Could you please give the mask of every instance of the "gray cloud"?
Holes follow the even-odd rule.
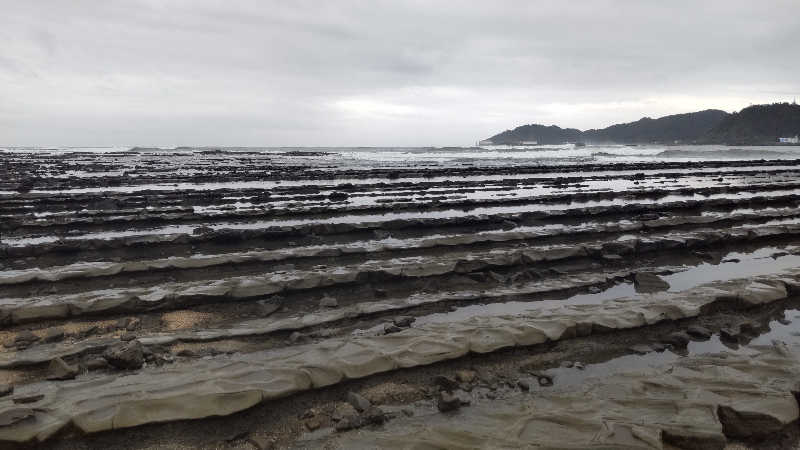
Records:
[[[752,103],[786,100],[800,95],[800,38],[800,17],[794,0],[760,3],[748,1],[631,1],[619,0],[565,2],[505,1],[495,2],[347,1],[328,2],[97,0],[19,2],[0,0],[0,138],[0,145],[460,145],[529,121],[590,129],[615,122],[713,107],[734,110]]]

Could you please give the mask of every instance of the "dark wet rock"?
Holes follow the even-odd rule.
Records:
[[[293,343],[303,342],[308,340],[308,337],[304,335],[304,334],[297,331],[290,333],[289,340],[292,344]]]
[[[24,408],[16,408],[12,409],[6,410],[0,413],[0,428],[10,426],[28,419],[34,418],[34,412],[32,409]]]
[[[525,380],[521,379],[517,381],[517,385],[521,390],[527,392],[528,390],[529,392],[531,387],[529,382]]]
[[[371,406],[371,402],[362,396],[352,391],[347,393],[347,401],[356,411],[361,412],[367,410]]]
[[[399,327],[393,324],[387,323],[388,324],[384,324],[383,329],[384,334],[389,334],[396,333],[401,331],[403,330]]]
[[[35,187],[36,183],[36,179],[32,177],[27,177],[22,180],[17,186],[15,190],[19,193],[29,193]]]
[[[722,425],[723,433],[728,437],[738,439],[746,439],[764,437],[770,436],[780,432],[786,426],[781,421],[771,415],[755,412],[740,411],[728,406],[720,405],[717,410],[718,417]]]
[[[326,295],[320,300],[319,305],[320,307],[327,308],[335,308],[339,306],[338,301],[334,298]]]
[[[748,322],[744,322],[739,325],[740,332],[746,334],[755,335],[759,334],[760,325],[758,323]]]
[[[712,331],[702,326],[696,325],[692,325],[687,328],[687,332],[691,337],[705,340],[710,338],[713,334]]]
[[[412,409],[408,408],[402,408],[401,410],[402,414],[406,416],[407,417],[412,417],[414,416],[414,412]]]
[[[127,323],[125,329],[128,331],[134,331],[138,330],[141,326],[141,320],[137,318],[133,317],[135,318],[130,318]]]
[[[120,369],[140,369],[144,363],[144,354],[142,344],[138,341],[134,341],[116,344],[108,348],[104,353],[104,357],[113,367]]]
[[[33,394],[29,395],[25,395],[12,398],[13,403],[18,404],[26,404],[38,402],[44,398],[44,394]]]
[[[636,292],[643,293],[651,293],[665,291],[671,288],[669,284],[658,276],[652,273],[644,272],[635,273],[634,280],[634,284]]]
[[[436,386],[443,390],[450,392],[456,390],[459,386],[458,382],[451,378],[443,375],[439,375],[434,377],[433,381]]]
[[[457,370],[455,373],[455,377],[459,382],[464,383],[472,383],[476,380],[477,374],[475,371],[469,370]]]
[[[588,292],[592,294],[598,294],[603,291],[602,290],[602,289],[596,286],[591,286],[588,288]]]
[[[398,316],[393,319],[393,323],[397,326],[402,328],[409,327],[416,319],[415,317],[411,316]]]
[[[486,393],[486,398],[493,400],[497,398],[497,394],[493,391],[491,391]]]
[[[361,416],[356,414],[348,414],[341,419],[335,426],[336,431],[345,431],[353,429],[360,428],[364,424],[363,420]]]
[[[60,328],[51,328],[46,332],[44,337],[42,340],[43,342],[48,343],[57,342],[63,340],[65,336],[64,330]]]
[[[570,361],[564,361],[559,365],[563,368],[572,368],[574,365],[574,363]]]
[[[91,336],[100,332],[101,332],[100,327],[97,325],[93,325],[79,333],[81,336],[86,337]]]
[[[328,196],[329,200],[337,202],[348,200],[349,196],[347,193],[342,192],[333,192]]]
[[[201,235],[214,233],[214,229],[211,228],[207,226],[203,226],[199,227],[195,227],[191,234],[197,235]]]
[[[320,428],[321,427],[321,423],[319,419],[317,418],[311,418],[307,420],[306,419],[305,424],[306,428],[310,431],[314,431]]]
[[[14,340],[15,345],[19,348],[25,348],[40,340],[40,338],[29,330],[25,330],[17,334]]]
[[[660,352],[665,351],[667,348],[666,344],[658,343],[659,342],[655,343],[649,344],[653,351]]]
[[[539,375],[537,380],[540,386],[546,387],[548,386],[552,386],[553,384],[553,378],[547,375]]]
[[[738,329],[731,327],[723,327],[720,331],[720,338],[724,340],[731,341],[737,341],[740,334],[740,332]]]
[[[136,334],[128,332],[127,332],[122,335],[121,334],[120,340],[124,342],[132,341],[132,340],[136,339]]]
[[[438,393],[437,402],[437,408],[442,412],[447,412],[456,410],[461,407],[461,401],[458,396],[446,391],[442,391]]]
[[[281,308],[281,303],[273,300],[261,300],[256,303],[258,309],[258,313],[261,317],[265,317],[270,315],[275,312]]]
[[[388,297],[388,294],[386,290],[384,289],[375,288],[374,290],[373,288],[373,293],[376,298],[384,298]]]
[[[384,411],[380,408],[376,406],[371,406],[363,411],[362,417],[365,424],[371,424],[380,425],[386,422],[388,417]]]
[[[790,320],[783,318],[777,320],[780,324],[784,325],[788,325],[792,323]]]
[[[622,261],[624,258],[622,256],[615,254],[603,254],[602,253],[601,258],[608,261],[617,262]]]
[[[690,336],[685,332],[675,332],[670,334],[665,338],[663,340],[664,342],[673,346],[677,348],[685,348],[690,341]]]
[[[13,393],[14,389],[13,385],[7,384],[0,384],[0,397],[4,397]]]
[[[584,364],[580,362],[575,362],[573,366],[575,368],[579,370],[584,370],[585,368]]]
[[[65,380],[74,379],[79,374],[79,370],[77,366],[67,364],[62,358],[56,357],[49,363],[47,380]]]

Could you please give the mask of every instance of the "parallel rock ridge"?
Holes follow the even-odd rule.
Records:
[[[137,426],[168,434],[159,423],[224,417],[225,424],[293,395],[310,401],[300,427],[276,427],[346,448],[378,446],[648,448],[671,445],[713,448],[759,429],[777,430],[797,418],[791,374],[797,372],[797,350],[791,332],[781,336],[789,345],[752,349],[752,359],[734,350],[729,355],[679,357],[696,339],[727,339],[738,347],[742,335],[760,333],[748,319],[794,303],[800,284],[800,160],[595,162],[441,157],[422,161],[373,160],[328,152],[153,150],[118,153],[4,152],[0,180],[0,445],[71,446],[69,439],[101,439],[83,434],[117,429],[120,442]],[[612,342],[629,356],[646,358],[656,346],[677,360],[653,371],[616,373],[557,395],[559,379],[536,369],[533,378],[503,381],[529,397],[511,400],[462,391],[485,382],[481,371],[498,359],[581,350],[585,342]],[[387,399],[361,393],[353,386],[403,374],[431,380],[427,372],[450,367],[462,369],[413,391],[417,400],[391,397],[397,402],[429,401],[435,416],[402,421],[385,410]],[[350,410],[335,425],[315,412],[334,393]],[[554,361],[581,372],[591,361]],[[465,426],[455,425],[450,416],[463,417]],[[655,342],[640,339],[663,332]]]
[[[703,308],[723,299],[733,299],[751,307],[786,298],[790,289],[800,289],[800,268],[780,275],[704,286],[680,293],[665,293],[637,301],[621,298],[594,305],[566,307],[517,316],[476,317],[456,324],[433,324],[389,335],[329,340],[324,343],[196,362],[173,368],[145,370],[137,374],[119,378],[93,377],[75,381],[34,383],[20,388],[18,394],[41,393],[45,395],[31,411],[33,416],[0,428],[0,439],[17,442],[44,440],[68,424],[88,433],[156,422],[198,418],[229,414],[248,408],[260,402],[285,396],[304,390],[326,386],[348,379],[359,378],[399,368],[408,368],[460,357],[470,353],[486,353],[513,346],[528,346],[596,332],[639,327],[698,315]],[[0,400],[0,414],[10,414],[18,408],[11,399]]]

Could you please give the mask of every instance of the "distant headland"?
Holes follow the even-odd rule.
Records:
[[[536,124],[525,125],[499,133],[481,142],[482,145],[498,144],[517,145],[578,143],[659,144],[706,144],[755,145],[800,144],[800,106],[795,103],[775,103],[764,105],[753,105],[733,113],[714,109],[667,116],[655,119],[646,117],[634,122],[613,125],[602,129],[579,130],[572,128],[561,128],[555,125],[547,126]]]

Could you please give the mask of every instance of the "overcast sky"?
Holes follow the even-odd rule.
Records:
[[[0,145],[123,145],[384,146],[468,145],[503,130],[531,122],[586,129],[626,121],[709,108],[737,110],[749,104],[789,100],[800,95],[800,4],[796,1],[621,1],[376,1],[94,0],[0,0]]]

